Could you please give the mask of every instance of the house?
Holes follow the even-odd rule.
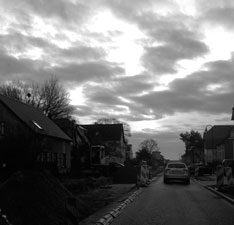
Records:
[[[78,170],[82,168],[88,167],[90,163],[90,157],[91,143],[87,135],[87,130],[77,124],[73,121],[67,118],[60,118],[62,119],[58,119],[52,120],[71,138],[72,142],[71,163],[71,169],[74,170]]]
[[[234,132],[233,130],[234,126],[232,125],[216,125],[211,128],[211,129],[204,133],[204,138],[203,136],[204,142],[204,148],[205,164],[216,164],[221,163],[224,158],[234,158],[233,149]]]
[[[126,159],[127,149],[127,144],[125,140],[123,126],[123,124],[95,124],[91,125],[81,125],[82,127],[86,129],[91,140],[93,146],[91,152],[91,157],[97,162],[99,158],[100,164],[119,163],[123,164],[124,163]]]
[[[60,173],[67,173],[70,169],[71,139],[51,120],[39,109],[2,95],[0,95],[0,141],[1,145],[0,154],[0,165],[5,168],[11,170],[36,167],[53,169]]]

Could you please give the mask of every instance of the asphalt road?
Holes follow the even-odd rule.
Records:
[[[149,187],[143,188],[142,192],[139,197],[136,198],[134,202],[127,206],[124,210],[110,225],[234,225],[234,206],[224,200],[218,196],[196,183],[192,181],[190,185],[179,183],[164,184],[162,177],[156,181],[151,183]]]

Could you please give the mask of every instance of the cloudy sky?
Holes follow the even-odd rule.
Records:
[[[15,79],[29,81],[42,82],[52,75],[56,75],[66,89],[70,92],[71,102],[76,108],[75,115],[82,124],[92,123],[102,117],[114,117],[131,125],[132,135],[130,141],[133,145],[133,151],[137,150],[140,143],[147,138],[152,138],[158,141],[161,153],[167,158],[176,159],[184,152],[184,144],[179,138],[179,134],[193,129],[202,133],[208,124],[232,124],[231,117],[231,110],[234,104],[234,0],[87,0],[0,0],[0,83]]]

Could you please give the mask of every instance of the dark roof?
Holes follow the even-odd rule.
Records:
[[[79,125],[77,125],[76,128],[78,132],[78,134],[82,140],[84,142],[88,144],[90,144],[90,142],[87,132],[88,134],[87,130]]]
[[[209,130],[205,133],[204,134],[204,140],[205,148],[208,149],[212,149],[216,148],[216,146],[222,143],[228,138],[229,138],[231,131],[234,127],[233,125],[215,125]]]
[[[70,137],[73,138],[73,133],[72,133],[75,129],[82,142],[89,144],[90,142],[86,134],[87,134],[87,130],[79,126],[79,125],[72,121],[67,118],[62,118],[58,119],[54,119],[53,121]]]
[[[62,130],[39,109],[21,102],[11,98],[4,96],[0,94],[0,102],[1,102],[10,110],[22,121],[35,132],[44,135],[58,138],[66,140],[71,140]]]
[[[71,138],[73,138],[73,133],[72,133],[75,126],[75,124],[67,118],[61,118],[57,119],[53,119],[53,123],[54,121],[67,135]]]
[[[123,124],[95,124],[91,125],[79,125],[82,127],[88,130],[88,135],[91,139],[93,143],[96,143],[100,141],[118,141],[121,139],[121,135],[125,134],[124,133],[123,128]]]

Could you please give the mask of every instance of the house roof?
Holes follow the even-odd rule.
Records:
[[[90,141],[87,135],[87,130],[79,125],[77,125],[76,128],[80,137],[83,141],[83,142],[87,142],[85,143],[90,144]]]
[[[217,145],[221,144],[222,143],[228,138],[229,138],[231,131],[234,127],[233,125],[215,125],[209,130],[205,133],[204,134],[204,140],[205,148],[208,149],[215,149]]]
[[[62,130],[39,109],[21,102],[11,98],[4,96],[0,94],[0,102],[1,102],[10,110],[23,122],[36,133],[44,135],[62,139],[69,141],[71,141],[71,140]]]
[[[124,133],[122,124],[94,124],[90,125],[79,125],[84,128],[88,131],[88,135],[91,139],[93,143],[96,143],[100,141],[119,141]]]
[[[78,136],[79,136],[83,143],[89,144],[90,141],[89,140],[86,134],[87,133],[86,129],[85,129],[81,127],[77,124],[74,121],[74,123],[67,118],[62,118],[53,120],[69,137],[73,138],[73,135],[72,131],[74,130],[76,131]]]

